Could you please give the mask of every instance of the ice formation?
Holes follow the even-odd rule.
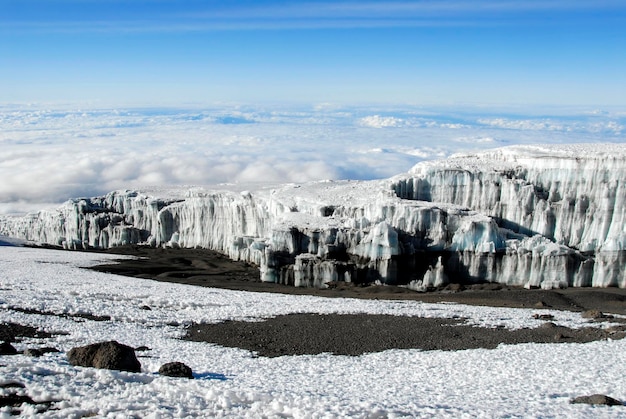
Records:
[[[5,217],[0,220],[0,234],[76,249],[113,247],[125,244],[142,243],[157,246],[201,247],[220,251],[234,259],[252,262],[261,267],[261,280],[301,286],[322,287],[337,281],[400,284],[416,289],[445,285],[449,281],[490,281],[529,287],[606,286],[626,287],[626,191],[626,145],[591,145],[565,146],[516,146],[418,164],[408,173],[380,181],[331,181],[239,192],[192,189],[182,194],[160,191],[114,191],[102,197],[71,200],[55,211],[41,211],[21,218]]]

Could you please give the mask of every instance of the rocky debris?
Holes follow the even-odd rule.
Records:
[[[623,406],[624,404],[620,401],[611,397],[605,395],[599,394],[594,394],[592,395],[584,396],[580,396],[575,398],[570,401],[570,403],[575,404],[605,405],[610,406]]]
[[[141,366],[135,355],[135,351],[132,347],[113,341],[107,341],[84,346],[72,348],[67,354],[70,364],[76,366],[90,367],[135,372],[140,372]]]
[[[146,305],[143,305],[139,307],[141,308],[139,309],[148,311],[152,310],[150,306]]]
[[[33,400],[30,396],[26,395],[21,395],[15,392],[0,396],[0,407],[10,407],[10,415],[20,415],[21,411],[17,408],[24,404],[24,403],[36,406],[37,413],[42,413],[49,409],[52,403],[51,401],[43,402],[37,402]]]
[[[56,353],[60,352],[57,348],[49,347],[44,347],[40,348],[29,348],[25,349],[23,353],[25,356],[38,357],[39,357],[47,353]]]
[[[0,384],[0,388],[4,389],[11,388],[25,388],[25,385],[22,383],[15,381],[10,381],[2,384]]]
[[[450,283],[442,290],[445,292],[449,292],[454,293],[463,291],[466,288],[462,285],[464,284],[456,283]]]
[[[554,316],[550,314],[539,314],[537,313],[533,315],[534,320],[535,319],[548,321],[554,319]]]
[[[9,342],[2,342],[0,345],[0,355],[13,355],[17,354],[17,352],[16,348],[12,346]]]
[[[43,353],[40,349],[34,348],[28,348],[24,350],[23,354],[26,356],[35,357],[39,357],[43,355]]]
[[[163,364],[158,371],[160,375],[172,377],[177,377],[193,379],[192,369],[184,363],[180,362],[168,362],[170,363]]]
[[[584,318],[591,319],[612,319],[613,317],[612,315],[608,315],[598,310],[588,310],[584,312],[580,315]]]
[[[143,346],[136,347],[135,350],[137,352],[150,351],[151,349],[151,348],[141,345]]]
[[[17,337],[45,338],[49,338],[53,335],[47,332],[41,331],[34,327],[9,322],[0,324],[0,340],[7,342],[15,342]]]

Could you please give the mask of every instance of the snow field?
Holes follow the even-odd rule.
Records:
[[[27,339],[15,345],[19,351],[28,347],[53,346],[67,352],[71,347],[112,339],[135,347],[145,345],[152,350],[138,353],[143,372],[138,374],[69,366],[64,353],[51,353],[37,359],[21,355],[0,357],[0,383],[19,381],[27,386],[20,391],[38,401],[61,400],[41,417],[79,417],[90,414],[106,417],[288,417],[300,418],[353,417],[372,418],[405,417],[623,417],[626,411],[620,408],[599,408],[569,404],[570,398],[584,394],[603,393],[622,400],[626,399],[625,341],[604,341],[585,344],[527,344],[456,352],[405,350],[393,350],[354,357],[326,355],[261,358],[244,350],[176,339],[192,321],[215,322],[230,319],[256,319],[289,313],[363,313],[437,317],[459,316],[481,326],[535,327],[543,323],[531,317],[536,310],[475,307],[452,304],[425,304],[421,302],[361,300],[266,294],[193,287],[111,275],[80,269],[118,256],[0,246],[0,322],[14,322],[69,333],[44,340]],[[155,373],[164,362],[183,361],[194,370],[195,381],[162,377]],[[23,313],[6,308],[17,307],[71,315],[79,313],[112,316],[110,321]],[[556,324],[581,328],[587,322],[575,313],[541,310],[554,315]],[[24,405],[23,415],[34,414],[33,408]],[[9,417],[6,407],[0,414]],[[6,394],[10,389],[0,389],[0,394]],[[140,309],[147,304],[152,310]]]

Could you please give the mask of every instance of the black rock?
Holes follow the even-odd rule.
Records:
[[[15,381],[10,381],[2,384],[0,384],[0,388],[4,389],[13,388],[26,388],[26,386],[22,383]]]
[[[2,342],[0,345],[0,355],[13,355],[17,354],[17,352],[16,348],[11,345],[10,343],[6,342]]]
[[[135,351],[132,347],[121,344],[115,341],[109,341],[73,348],[67,354],[70,365],[108,369],[135,372],[140,372],[141,366],[135,355]]]
[[[33,348],[29,348],[23,351],[25,356],[38,357],[42,356],[45,353],[39,349]]]
[[[161,366],[159,370],[159,374],[162,375],[172,377],[179,377],[193,379],[192,369],[185,364],[181,362],[171,362],[165,364]]]
[[[606,318],[605,314],[598,310],[588,310],[583,312],[582,311],[581,315],[583,318],[592,319],[601,319]]]
[[[570,401],[570,403],[575,404],[605,405],[610,406],[621,406],[624,404],[618,400],[608,396],[600,394],[593,394],[595,395],[584,396],[580,396],[575,398]]]

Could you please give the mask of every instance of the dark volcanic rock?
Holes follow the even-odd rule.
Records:
[[[20,415],[21,412],[19,408],[23,404],[27,404],[35,406],[36,413],[42,413],[50,409],[52,402],[35,402],[32,398],[27,395],[22,395],[15,393],[8,393],[10,394],[0,395],[0,407],[10,407],[9,413],[13,416],[16,415]]]
[[[543,320],[553,320],[554,318],[554,316],[550,314],[534,314],[533,317],[534,319]]]
[[[573,404],[585,404],[596,405],[619,406],[623,406],[622,402],[618,400],[608,396],[600,394],[593,394],[595,395],[584,396],[580,396],[575,398],[570,401]]]
[[[137,359],[133,348],[129,346],[121,344],[115,341],[109,341],[73,348],[67,354],[70,364],[77,366],[91,367],[134,372],[140,372],[141,365]]]
[[[598,319],[613,318],[613,316],[604,314],[602,311],[598,310],[588,310],[583,312],[581,315],[583,318],[594,319]]]
[[[6,342],[2,342],[0,345],[0,355],[13,355],[17,354],[17,352],[16,348],[11,345],[10,343]]]
[[[159,374],[162,375],[172,377],[193,378],[192,369],[185,364],[181,362],[171,362],[165,364],[161,366],[159,370]]]
[[[25,356],[35,357],[39,357],[43,355],[45,353],[39,349],[35,348],[29,348],[23,351]]]
[[[9,322],[0,324],[0,340],[8,342],[15,342],[17,337],[26,337],[43,338],[47,338],[52,336],[52,334],[43,331],[39,331],[37,328]]]
[[[26,386],[22,383],[15,381],[10,381],[2,384],[0,384],[0,388],[4,389],[13,388],[25,388]]]
[[[29,348],[25,350],[24,351],[24,355],[28,356],[37,357],[41,356],[48,353],[56,353],[60,352],[57,348],[49,347],[42,347],[40,348]]]

